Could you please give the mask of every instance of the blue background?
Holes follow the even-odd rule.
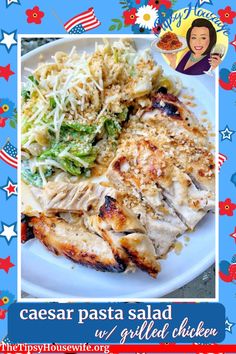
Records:
[[[9,313],[9,327],[8,334],[11,341],[17,343],[25,342],[30,343],[47,343],[53,341],[57,343],[77,343],[79,338],[85,343],[119,343],[121,338],[120,333],[125,328],[136,330],[137,326],[141,326],[144,320],[128,320],[128,309],[146,309],[146,304],[124,304],[120,303],[106,304],[102,303],[98,304],[45,304],[39,303],[27,305],[27,309],[64,309],[68,308],[74,310],[73,320],[24,320],[20,319],[20,310],[25,308],[25,304],[17,304],[11,305]],[[170,324],[168,336],[164,340],[160,338],[143,339],[142,344],[151,344],[163,342],[174,342],[176,341],[171,334],[174,328],[179,327],[185,317],[189,317],[189,321],[186,330],[190,326],[196,328],[200,321],[205,321],[204,328],[216,328],[218,332],[218,336],[206,338],[199,338],[179,337],[178,340],[184,343],[198,342],[205,343],[220,342],[224,339],[225,333],[224,329],[225,313],[224,307],[219,304],[172,304],[172,314],[173,320],[155,320],[155,324],[153,328],[161,329],[166,322]],[[78,309],[107,309],[110,305],[114,309],[122,309],[124,313],[124,320],[84,320],[83,324],[78,323]],[[103,330],[110,330],[116,325],[118,326],[109,339],[105,342],[104,339],[95,338],[94,334],[96,329]],[[153,309],[165,310],[168,303],[151,304]],[[127,337],[126,344],[139,343],[137,337],[132,339]]]

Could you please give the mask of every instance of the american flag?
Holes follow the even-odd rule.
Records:
[[[65,23],[64,26],[65,30],[70,34],[80,34],[97,27],[102,23],[96,17],[94,12],[94,8],[89,8],[88,10],[82,13],[75,16]]]
[[[228,157],[223,154],[219,153],[218,166],[219,172],[220,170],[220,169],[223,164],[227,159],[227,158]]]
[[[5,162],[11,166],[15,168],[17,168],[17,149],[8,141],[0,151],[0,159],[1,159]]]

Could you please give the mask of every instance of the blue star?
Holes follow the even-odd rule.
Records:
[[[221,139],[221,141],[225,140],[229,140],[232,141],[232,135],[236,132],[232,130],[230,130],[230,129],[227,124],[224,130],[221,130],[219,131],[222,136]]]
[[[0,188],[1,189],[6,193],[6,199],[8,199],[13,195],[17,195],[17,184],[15,183],[8,177],[7,184],[1,187]]]
[[[6,5],[7,9],[10,5],[14,4],[19,5],[21,5],[20,0],[6,0]]]
[[[16,222],[10,225],[5,224],[2,222],[1,221],[2,226],[2,230],[0,234],[0,237],[5,237],[6,240],[8,244],[9,245],[12,239],[12,238],[17,236],[17,234],[15,230],[16,230]]]
[[[198,0],[198,6],[201,7],[205,4],[213,5],[213,4],[212,0]]]
[[[234,327],[235,323],[229,321],[228,317],[226,317],[225,324],[225,331],[226,331],[232,334],[232,328]]]
[[[2,38],[0,40],[0,45],[4,45],[7,51],[10,52],[10,51],[12,47],[13,46],[17,44],[16,36],[17,30],[15,30],[9,33],[3,30],[1,30],[2,34]]]

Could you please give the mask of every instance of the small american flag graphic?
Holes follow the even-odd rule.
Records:
[[[17,168],[17,151],[16,147],[15,147],[8,141],[0,151],[0,159],[7,163],[9,165],[15,168]]]
[[[82,13],[75,16],[65,23],[64,26],[65,30],[70,34],[80,34],[84,33],[84,32],[95,28],[99,26],[101,23],[96,17],[94,12],[94,8],[89,8],[88,10]]]
[[[223,164],[227,159],[227,156],[223,154],[219,153],[218,166],[219,172],[220,170],[220,169]]]

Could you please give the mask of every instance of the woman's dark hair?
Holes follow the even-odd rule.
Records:
[[[193,21],[191,26],[188,30],[186,36],[188,46],[191,52],[193,52],[190,46],[190,40],[192,29],[195,27],[205,27],[209,29],[210,41],[210,43],[207,49],[204,53],[203,55],[210,53],[214,45],[216,44],[217,38],[216,30],[215,29],[211,22],[206,19],[202,19],[200,18]]]

